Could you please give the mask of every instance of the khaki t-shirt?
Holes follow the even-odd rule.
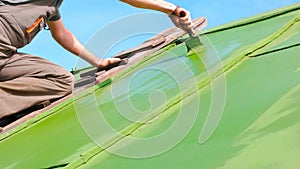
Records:
[[[1,0],[5,5],[0,5],[0,57],[4,57],[16,52],[17,48],[21,48],[30,43],[34,37],[38,34],[38,32],[46,26],[46,22],[51,21],[59,20],[61,17],[59,11],[59,7],[63,0],[21,0],[22,2],[17,3],[17,0]]]

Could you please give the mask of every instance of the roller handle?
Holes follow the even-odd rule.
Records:
[[[186,31],[189,35],[190,37],[194,37],[195,35],[194,31],[191,29],[186,29]],[[185,17],[186,15],[187,14],[183,11],[182,10],[179,14],[179,17]]]

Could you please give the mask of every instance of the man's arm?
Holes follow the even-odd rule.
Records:
[[[190,12],[186,10],[183,8],[179,8],[175,5],[171,3],[164,0],[119,0],[121,1],[128,4],[138,8],[141,8],[154,10],[162,12],[168,15],[176,26],[184,30],[191,29],[193,28],[193,24],[191,20]],[[182,17],[180,17],[180,13],[184,13],[186,15]]]
[[[47,23],[50,29],[53,38],[63,47],[70,52],[78,56],[86,61],[92,65],[99,68],[105,67],[109,65],[120,61],[120,59],[118,58],[101,59],[97,58],[94,54],[87,50],[77,39],[64,25],[62,21],[62,19],[60,19],[56,21],[50,21]]]
[[[163,0],[119,0],[123,2],[131,5],[138,8],[150,9],[153,10],[160,11],[169,15],[171,15],[174,10],[176,9],[176,5],[173,4]]]

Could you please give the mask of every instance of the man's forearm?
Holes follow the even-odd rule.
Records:
[[[121,1],[128,4],[138,8],[150,9],[153,10],[160,11],[169,15],[176,9],[176,5],[173,4],[165,1],[163,0],[119,0]]]
[[[92,53],[83,46],[71,32],[67,31],[66,30],[64,38],[65,37],[62,41],[58,42],[66,49],[73,54],[78,56],[92,65],[97,67],[99,63],[99,59]]]
[[[94,66],[98,66],[100,60],[93,54],[86,49],[85,48],[70,31],[65,28],[63,24],[61,19],[57,21],[48,22],[48,25],[52,34],[53,38],[63,47],[70,52],[80,57],[85,60],[89,63]]]

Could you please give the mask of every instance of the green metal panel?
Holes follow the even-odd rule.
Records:
[[[296,47],[255,58],[248,58],[228,71],[226,76],[227,80],[227,98],[225,111],[221,122],[216,131],[210,140],[203,144],[198,143],[198,137],[208,110],[207,104],[200,108],[200,115],[193,129],[185,139],[178,145],[168,152],[153,158],[139,159],[131,159],[114,155],[107,152],[101,152],[88,163],[82,166],[82,168],[178,168],[287,168],[296,168],[300,165],[298,159],[300,152],[300,147],[298,143],[299,137],[297,133],[300,127],[297,123],[300,119],[299,110],[300,93],[299,64],[299,57],[300,47]],[[166,119],[161,119],[153,124],[133,134],[136,137],[145,137],[145,138],[159,134],[162,128],[168,128],[176,119],[179,107],[174,106],[170,113],[173,114]],[[211,97],[207,91],[209,88],[204,88],[201,101],[208,104]],[[122,141],[115,145],[123,147]]]

